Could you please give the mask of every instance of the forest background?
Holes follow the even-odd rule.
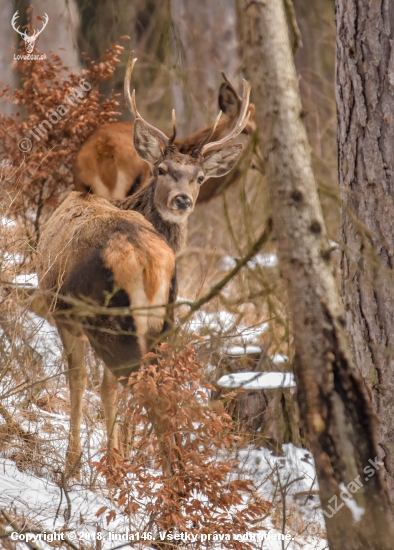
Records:
[[[257,128],[237,175],[199,204],[189,221],[189,242],[178,258],[179,300],[196,302],[236,267],[273,219],[273,230],[259,251],[183,325],[178,337],[183,346],[199,336],[195,357],[212,389],[206,390],[212,403],[221,401],[241,438],[237,452],[259,487],[266,520],[255,525],[297,535],[298,545],[324,548],[327,538],[332,548],[390,548],[384,530],[393,498],[391,364],[392,351],[391,200],[390,110],[392,93],[390,75],[390,15],[386,4],[374,11],[367,2],[336,3],[330,0],[272,2],[272,14],[264,2],[171,0],[167,2],[111,0],[37,0],[32,10],[29,1],[1,1],[0,81],[11,88],[1,98],[2,213],[1,282],[1,403],[2,456],[21,470],[57,485],[66,500],[65,525],[97,527],[97,519],[76,518],[79,504],[70,505],[70,492],[99,491],[106,510],[110,508],[101,471],[92,466],[103,438],[97,398],[102,366],[92,353],[88,354],[89,390],[84,418],[89,458],[84,462],[81,486],[71,485],[62,472],[68,402],[61,347],[51,326],[41,319],[34,288],[34,251],[40,228],[72,186],[72,166],[79,147],[97,126],[111,119],[131,120],[122,97],[124,71],[131,48],[139,59],[133,77],[142,116],[166,132],[171,132],[171,108],[175,108],[181,137],[214,122],[218,109],[217,99],[223,71],[239,91],[242,77],[251,81]],[[294,248],[311,271],[291,267],[283,242],[291,243],[286,206],[276,196],[276,174],[297,183],[295,151],[286,158],[285,128],[280,126],[280,101],[274,106],[273,96],[284,90],[278,73],[288,77],[289,87],[301,95],[302,107],[296,116],[307,132],[309,147],[302,142],[302,130],[288,126],[289,142],[301,143],[300,164],[312,168],[314,177],[305,172],[321,203],[305,222],[325,243],[319,254],[326,260],[343,300],[345,313],[332,314],[329,291],[324,323],[319,324],[318,302],[308,301],[308,288],[318,287],[326,269],[314,265],[313,246],[304,237],[301,215],[294,217]],[[83,106],[69,119],[69,135],[64,142],[64,127],[57,126],[47,140],[26,154],[16,144],[48,110],[48,104],[40,110],[41,94],[52,98],[53,108],[60,103],[51,85],[61,64],[50,52],[58,56],[68,72],[95,77],[90,107]],[[369,490],[361,490],[355,505],[360,510],[372,509],[358,539],[344,541],[350,523],[359,524],[357,513],[349,505],[331,519],[320,511],[377,456],[381,465]],[[27,62],[12,63],[21,41],[9,23],[17,10],[20,24],[40,25],[45,12],[50,20],[35,47],[54,64],[32,77]],[[229,383],[231,391],[217,384],[223,374],[294,371],[299,395],[293,387],[248,389],[246,384]],[[319,402],[313,402],[313,364],[308,372],[308,332],[319,342],[320,327],[340,341],[318,348],[336,388],[328,393],[326,379],[319,380]],[[3,522],[43,529],[43,510],[9,498]],[[290,43],[296,71],[294,83],[285,50]],[[297,323],[296,307],[302,312],[309,309],[311,319]],[[301,468],[312,459],[309,450],[316,460],[316,474]],[[44,430],[55,443],[49,449],[42,443]],[[279,35],[277,46],[268,40],[270,27]],[[152,511],[146,512],[144,526],[152,525]],[[179,306],[178,317],[188,316],[188,307]],[[14,547],[8,536],[2,538],[5,548]],[[326,300],[323,283],[319,291],[322,304]],[[347,430],[338,430],[344,414]],[[328,455],[329,461],[319,460],[320,450]],[[23,92],[6,99],[15,87]],[[85,492],[80,502],[94,498]],[[111,500],[115,516],[122,515]],[[279,147],[272,139],[282,136]]]

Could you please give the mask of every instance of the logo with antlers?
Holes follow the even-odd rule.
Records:
[[[37,38],[42,33],[46,26],[49,20],[49,18],[47,14],[44,15],[43,21],[43,25],[41,30],[35,30],[31,36],[27,35],[27,30],[23,31],[18,30],[20,26],[16,27],[16,21],[18,18],[18,11],[16,11],[13,16],[11,23],[12,27],[17,33],[21,35],[22,39],[25,41],[25,45],[27,53],[30,54],[33,52]]]

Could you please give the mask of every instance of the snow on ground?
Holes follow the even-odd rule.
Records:
[[[240,372],[238,373],[234,373],[222,376],[218,381],[217,384],[222,387],[233,388],[237,388],[241,387],[247,390],[256,390],[282,388],[296,387],[293,373],[271,372],[257,373],[259,372]]]
[[[14,227],[16,227],[16,222],[13,220],[9,218],[2,216],[0,216],[0,226],[5,227],[8,229],[10,229]]]
[[[226,355],[235,356],[251,355],[256,354],[261,354],[263,351],[260,346],[252,345],[236,346],[232,346],[225,349]],[[269,356],[270,361],[275,364],[285,363],[289,361],[288,356],[281,354],[274,354]]]
[[[15,277],[12,282],[17,285],[23,287],[30,289],[38,288],[38,281],[37,274],[35,273],[31,273],[29,274],[22,274]]]
[[[18,265],[22,263],[24,259],[22,255],[14,253],[3,253],[0,257],[0,265],[4,268],[8,268],[14,265]]]
[[[225,311],[221,311],[213,313],[199,310],[195,313],[188,325],[188,330],[193,333],[198,333],[203,335],[208,333],[209,337],[226,333],[226,339],[232,338],[237,338],[244,345],[255,342],[258,337],[268,329],[268,322],[263,322],[250,327],[238,323],[238,317],[232,313]]]
[[[25,316],[24,323],[25,332],[28,336],[29,344],[44,358],[44,368],[47,375],[50,376],[56,373],[58,369],[57,364],[61,358],[63,353],[63,348],[57,329],[46,320],[29,311]]]
[[[14,508],[31,523],[44,530],[52,531],[68,527],[71,532],[85,532],[85,541],[100,525],[104,536],[103,550],[118,546],[119,542],[108,541],[108,532],[121,533],[127,531],[138,531],[138,525],[131,529],[126,519],[120,515],[107,526],[104,515],[97,519],[96,513],[103,505],[114,509],[114,505],[108,497],[108,490],[104,485],[100,486],[96,483],[94,490],[75,482],[68,492],[71,505],[71,517],[66,526],[63,516],[68,504],[57,484],[34,474],[20,471],[12,460],[0,458],[0,506],[11,512]],[[245,477],[252,478],[261,497],[272,502],[280,484],[287,487],[287,505],[294,504],[298,493],[317,489],[314,464],[311,454],[290,444],[283,446],[283,456],[275,456],[267,449],[256,449],[252,447],[239,451],[237,469],[232,473],[232,477]],[[299,534],[288,526],[284,530],[285,534],[290,533],[293,539],[286,543],[287,550],[295,550],[301,548],[305,550],[323,550],[326,546],[326,541],[319,538],[317,528],[313,532],[314,536],[309,536],[306,527],[311,521],[315,525],[322,525],[322,513],[313,509],[319,503],[316,497],[314,502],[309,502],[304,508],[305,521]],[[271,550],[282,550],[282,542],[278,540],[267,540],[256,544],[255,548],[265,548]],[[264,522],[264,528],[258,532],[262,535],[268,531],[276,535],[282,532],[275,528],[272,520],[269,516]],[[44,550],[49,549],[49,545],[42,541],[36,544]],[[147,550],[150,546],[142,544],[140,550]],[[217,544],[216,549],[220,550],[221,546]],[[18,546],[22,550],[23,544]],[[124,548],[133,548],[128,545]]]
[[[20,471],[10,452],[0,458],[0,506],[10,513],[25,517],[28,524],[52,531],[66,527],[70,530],[94,534],[99,524],[104,534],[103,550],[119,546],[119,541],[108,542],[108,532],[137,531],[139,526],[130,527],[128,519],[119,514],[108,526],[104,515],[97,519],[96,513],[103,506],[116,511],[116,506],[111,498],[111,493],[100,476],[87,463],[100,457],[105,439],[103,423],[94,416],[99,408],[99,398],[94,392],[85,392],[85,418],[81,428],[84,459],[82,470],[82,482],[69,482],[69,495],[71,506],[71,518],[66,524],[64,514],[68,506],[65,495],[61,498],[61,491],[50,471],[51,461],[58,466],[59,472],[64,468],[69,424],[69,417],[64,411],[53,413],[30,404],[28,418],[23,418],[23,411],[18,410],[18,404],[5,399],[4,403],[19,422],[20,426],[37,436],[44,450],[43,465],[24,464],[24,471]],[[252,447],[238,451],[238,463],[231,476],[252,478],[261,497],[271,502],[276,498],[278,483],[290,485],[288,500],[297,507],[296,492],[309,491],[317,489],[313,460],[308,452],[286,444],[283,449],[284,456],[273,456],[269,450]],[[50,376],[61,371],[62,346],[55,327],[29,311],[24,317],[24,329],[29,345],[43,357],[45,374]],[[248,327],[235,327],[237,317],[224,311],[215,314],[198,311],[191,323],[191,330],[198,332],[207,325],[210,330],[238,330],[244,337],[243,330],[248,334]],[[243,381],[249,384],[259,383],[259,390],[263,381],[266,387],[277,387],[280,376],[281,387],[290,387],[294,381],[291,373],[240,373],[236,375],[227,375],[239,381],[239,375],[249,375]],[[307,539],[304,533],[286,528],[285,533],[292,532],[295,539],[285,543],[287,550],[303,549],[308,550],[325,548],[325,541]],[[322,522],[321,512],[313,509],[319,505],[317,498],[298,508],[306,522]],[[256,549],[282,550],[282,541],[270,541],[256,543]],[[261,347],[249,345],[247,338],[240,347],[244,353],[261,353]],[[249,330],[250,341],[266,330],[266,322]],[[31,278],[21,276],[15,279],[15,283],[36,285],[36,278],[32,273]],[[271,517],[266,517],[261,534],[272,528],[272,533],[278,534]],[[49,550],[50,546],[41,540],[35,544],[43,550]],[[67,400],[66,381],[61,392]],[[17,543],[17,550],[25,549],[24,543]],[[278,355],[277,362],[286,360],[285,356]],[[147,550],[150,546],[141,544],[140,550]],[[84,536],[87,546],[95,547],[94,543],[89,543]],[[222,549],[218,543],[214,550]],[[136,548],[128,545],[123,548]]]
[[[262,267],[276,267],[278,264],[278,258],[276,254],[272,253],[264,253],[260,254],[257,254],[253,259],[249,261],[247,265],[251,268],[255,268],[259,266]]]
[[[233,329],[235,322],[235,315],[225,311],[221,311],[216,313],[212,313],[200,310],[195,313],[188,327],[191,332],[200,332],[201,330],[208,331],[212,333],[219,333]]]
[[[283,456],[274,456],[270,450],[265,448],[257,449],[253,446],[240,450],[238,456],[240,462],[238,466],[238,475],[246,474],[251,475],[262,497],[269,501],[273,500],[273,495],[278,493],[278,486],[286,489],[287,509],[294,505],[302,514],[299,523],[299,536],[294,536],[294,540],[289,543],[288,550],[302,549],[307,550],[316,549],[321,550],[328,548],[326,539],[321,540],[319,534],[319,527],[324,525],[323,516],[319,506],[319,501],[317,495],[310,499],[303,499],[300,507],[299,494],[318,490],[316,475],[313,457],[307,450],[299,448],[290,443],[282,446]],[[281,541],[264,541],[264,548],[271,550],[282,550]],[[271,519],[267,517],[266,528],[270,529],[272,525]],[[310,529],[311,524],[315,527]]]
[[[270,360],[275,364],[284,363],[288,362],[289,360],[288,356],[281,354],[275,354],[270,356]]]
[[[276,254],[272,253],[262,253],[257,255],[247,263],[249,268],[254,269],[259,266],[262,267],[276,267],[278,264],[278,259]],[[230,270],[236,267],[237,263],[236,259],[228,255],[223,257],[222,264],[222,268],[225,270]]]
[[[30,473],[20,471],[12,460],[6,459],[0,459],[0,485],[2,489],[0,493],[0,507],[8,510],[17,509],[18,515],[22,515],[28,519],[29,524],[43,530],[54,531],[69,526],[71,530],[87,531],[95,534],[98,524],[106,535],[107,529],[105,517],[97,518],[96,513],[103,506],[112,507],[109,499],[105,498],[106,488],[100,490],[97,486],[95,492],[79,484],[75,484],[68,493],[71,504],[71,519],[65,526],[64,513],[68,506],[67,501],[57,484]],[[126,529],[125,520],[121,516],[111,523],[111,531]],[[42,548],[51,548],[44,541],[36,543]],[[107,544],[104,548],[109,548],[111,544]]]
[[[240,356],[248,354],[260,354],[262,351],[261,346],[250,345],[246,346],[233,346],[225,350],[227,355],[236,356]]]

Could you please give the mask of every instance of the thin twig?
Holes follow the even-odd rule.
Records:
[[[13,419],[11,415],[4,406],[0,402],[0,414],[6,422],[7,427],[11,430],[12,434],[22,438],[27,442],[31,442],[35,437],[33,434],[27,431],[23,428]]]
[[[58,299],[71,305],[79,306],[84,317],[93,317],[98,315],[119,316],[132,316],[135,311],[144,311],[156,309],[161,309],[164,305],[169,309],[176,308],[186,304],[190,309],[188,314],[180,320],[181,323],[188,319],[191,315],[203,305],[208,302],[220,292],[257,253],[260,249],[268,240],[272,231],[272,220],[269,219],[266,227],[262,234],[249,249],[247,253],[240,259],[236,260],[236,266],[224,277],[219,282],[212,286],[209,292],[201,298],[195,301],[185,300],[177,301],[171,304],[161,304],[152,306],[136,307],[125,307],[111,308],[94,304],[89,304],[87,301],[68,296],[58,295]],[[77,310],[67,310],[67,312],[62,311],[62,315],[77,314]]]
[[[242,259],[236,261],[236,265],[228,274],[212,287],[208,293],[198,300],[188,304],[190,307],[189,313],[180,320],[181,323],[185,322],[191,315],[203,305],[209,301],[219,293],[227,284],[230,280],[234,278],[243,267],[258,253],[260,249],[268,240],[272,231],[272,221],[270,218],[265,229],[261,235],[250,248],[246,254]]]
[[[9,524],[14,530],[15,531],[19,533],[27,531],[21,527],[10,515],[3,509],[1,509],[1,512],[4,517]],[[33,541],[24,541],[27,546],[33,550],[41,550],[39,546],[34,543]]]
[[[293,46],[292,47],[292,51],[293,55],[296,53],[297,49],[303,47],[302,38],[298,25],[295,12],[294,7],[292,0],[284,0],[285,9],[288,20],[294,36]]]
[[[210,263],[204,274],[199,287],[197,291],[195,296],[195,300],[197,300],[203,288],[205,281],[210,270],[211,269],[216,255],[217,247],[215,247]]]
[[[61,488],[64,493],[67,502],[67,506],[64,512],[64,518],[66,523],[68,523],[71,518],[72,510],[72,506],[70,498],[68,492],[67,483],[67,479],[63,472],[62,471],[61,478],[62,484]]]
[[[4,399],[26,390],[36,385],[51,379],[59,376],[63,374],[67,374],[72,369],[67,369],[65,370],[34,382],[20,389],[16,390],[14,389],[10,392],[9,393],[0,395],[0,399]]]
[[[27,526],[20,526],[4,509],[0,509],[1,513],[9,524],[14,530],[16,532],[20,534],[25,533],[46,534],[57,535],[63,531],[60,531],[38,530],[34,528],[30,528]],[[63,532],[64,536],[64,540],[69,546],[75,550],[81,550],[80,547],[73,542]],[[24,541],[27,545],[27,546],[33,550],[41,550],[41,548],[32,541]],[[0,538],[5,538],[2,534]],[[10,536],[11,532],[7,535]]]

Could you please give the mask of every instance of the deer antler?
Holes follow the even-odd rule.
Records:
[[[249,119],[251,113],[248,110],[251,87],[250,83],[243,79],[243,87],[242,102],[239,117],[232,131],[226,136],[220,140],[215,142],[209,142],[213,135],[222,112],[220,111],[215,123],[210,132],[199,145],[197,149],[202,155],[209,150],[223,145],[237,137],[245,127]]]
[[[218,123],[222,115],[222,111],[220,110],[214,124],[211,129],[206,136],[201,142],[198,146],[197,149],[198,152],[201,153],[202,149],[212,138],[216,129]]]
[[[172,116],[173,132],[170,138],[169,137],[168,145],[173,145],[174,142],[177,134],[177,124],[175,112],[175,109],[173,109],[172,112]]]
[[[36,30],[33,32],[33,36],[36,37],[40,35],[43,31],[47,25],[49,20],[49,18],[47,14],[45,12],[44,17],[43,25],[41,29],[42,30]]]
[[[131,78],[134,66],[137,60],[134,56],[134,51],[132,51],[130,55],[126,70],[124,85],[124,92],[127,105],[130,110],[137,120],[139,119],[145,126],[147,128],[162,141],[165,147],[172,145],[175,139],[177,131],[177,124],[174,110],[172,111],[173,133],[171,137],[169,138],[160,130],[147,122],[140,114],[137,109],[135,97],[135,88],[131,94],[130,92],[130,86]]]
[[[49,20],[49,16],[45,13],[44,15],[44,19],[43,26],[40,30],[35,30],[31,36],[27,36],[27,30],[23,31],[19,31],[19,25],[17,28],[15,25],[17,20],[19,16],[17,11],[16,11],[12,19],[11,24],[14,30],[20,34],[24,39],[30,38],[34,38],[38,36],[41,34],[47,25]]]
[[[16,11],[13,16],[12,19],[11,24],[14,30],[22,36],[22,38],[25,38],[27,33],[26,31],[20,31],[19,29],[19,25],[17,28],[15,25],[17,20],[19,16],[18,13],[20,12]]]
[[[249,100],[251,85],[245,80],[243,80],[243,92],[242,99],[239,98],[242,103],[239,116],[236,124],[232,131],[227,136],[216,142],[209,143],[215,131],[220,118],[223,113],[220,111],[211,130],[199,145],[196,151],[202,154],[211,149],[221,146],[237,137],[242,131],[246,125],[250,116],[250,112],[248,113]],[[148,129],[161,140],[165,147],[173,145],[177,131],[177,125],[174,109],[172,112],[173,132],[171,137],[169,138],[160,130],[147,122],[140,114],[137,109],[135,95],[135,88],[130,94],[130,84],[134,65],[137,60],[134,56],[134,51],[132,51],[129,58],[126,70],[124,85],[124,92],[127,105],[129,109],[136,119],[141,121],[145,126]],[[234,89],[224,73],[222,73],[223,77],[228,84]]]

